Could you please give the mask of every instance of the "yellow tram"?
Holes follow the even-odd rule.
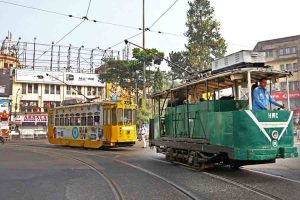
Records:
[[[106,101],[91,103],[78,104],[59,107],[49,110],[48,117],[48,139],[51,144],[59,144],[69,146],[92,148],[108,147],[131,146],[135,144],[137,138],[136,135],[136,106],[129,101],[120,100],[118,101]]]

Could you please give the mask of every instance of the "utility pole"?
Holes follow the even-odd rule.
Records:
[[[145,60],[143,63],[143,99],[145,102],[146,96],[146,71]],[[142,26],[143,32],[143,48],[145,48],[145,0],[143,0],[143,28]]]
[[[35,53],[36,43],[36,39],[38,38],[34,37],[34,46],[33,59],[33,64],[32,68],[34,71],[35,67]]]

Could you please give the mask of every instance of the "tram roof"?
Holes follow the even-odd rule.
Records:
[[[237,68],[216,73],[208,73],[198,74],[199,78],[190,81],[170,89],[160,92],[152,94],[152,98],[162,97],[166,97],[170,92],[179,92],[187,87],[192,86],[198,87],[199,92],[206,92],[205,82],[209,80],[208,85],[209,91],[214,91],[220,89],[224,89],[232,87],[234,85],[234,81],[230,78],[233,75],[243,74],[243,78],[238,81],[242,82],[246,82],[244,81],[247,80],[247,72],[249,71],[251,74],[251,82],[258,82],[261,78],[271,79],[276,78],[281,78],[285,77],[290,74],[290,72],[284,71],[274,70],[269,67],[249,67],[245,68]],[[222,79],[218,84],[218,80]],[[202,87],[201,84],[203,83],[205,84]]]
[[[71,105],[68,105],[56,107],[56,109],[71,108],[83,106],[99,105],[111,105],[115,104],[120,103],[123,101],[121,100],[102,100],[104,101],[91,102],[83,103],[79,103]]]

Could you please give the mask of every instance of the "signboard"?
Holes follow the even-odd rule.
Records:
[[[8,96],[12,94],[12,80],[10,74],[10,70],[6,69],[0,69],[0,97],[10,97]]]
[[[10,106],[10,101],[7,99],[0,99],[0,135],[5,136],[3,137],[8,137],[9,127],[9,118]]]
[[[16,82],[36,83],[53,84],[58,84],[63,85],[65,84],[70,85],[83,86],[104,87],[104,83],[101,83],[98,78],[98,74],[91,74],[77,73],[63,72],[45,71],[41,71],[26,69],[16,69],[16,73],[15,78]]]
[[[101,83],[98,77],[98,74],[91,74],[75,73],[71,73],[65,72],[64,74],[64,78],[65,82],[69,85],[76,85],[100,87],[104,87],[104,83]]]
[[[24,115],[17,115],[14,120],[15,120],[15,123],[19,125],[31,125],[29,126],[40,125],[45,126],[48,122],[48,116],[43,114],[43,115],[26,114]]]
[[[287,100],[287,92],[272,92],[271,96],[276,100],[279,101],[277,100],[282,101]],[[289,95],[290,95],[290,99],[300,99],[300,92],[296,91],[291,91]]]
[[[48,116],[46,115],[25,115],[23,121],[24,122],[36,122],[34,123],[39,122],[46,122],[44,123],[48,122]]]

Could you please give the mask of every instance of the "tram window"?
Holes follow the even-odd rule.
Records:
[[[131,125],[132,123],[132,110],[130,109],[125,109],[124,112],[124,124],[127,125]]]
[[[55,115],[55,126],[59,126],[59,115]]]
[[[82,114],[81,119],[81,126],[86,126],[87,125],[86,120],[86,114],[84,114],[86,113]]]
[[[70,125],[70,121],[69,114],[66,114],[65,117],[65,126],[69,126]]]
[[[117,125],[116,114],[116,109],[112,109],[112,125]]]
[[[75,124],[76,126],[80,126],[81,124],[80,114],[78,113],[77,112],[75,119]]]
[[[64,126],[64,116],[62,114],[60,117],[60,126]]]
[[[117,113],[118,125],[123,125],[123,109],[118,109]]]
[[[74,126],[75,124],[75,118],[73,114],[71,114],[70,117],[70,126]]]
[[[99,112],[95,112],[94,115],[94,125],[99,126],[100,124],[100,115],[99,117],[100,113]]]
[[[133,124],[136,124],[136,110],[133,110]]]
[[[107,124],[110,125],[111,123],[111,110],[109,110],[111,109],[107,110]]]
[[[100,125],[100,117],[98,116],[94,116],[94,124],[98,126]]]
[[[107,111],[105,108],[103,111],[103,125],[106,125],[107,123]]]
[[[93,122],[93,116],[88,116],[87,121],[87,125],[89,126],[93,126],[94,125]]]

